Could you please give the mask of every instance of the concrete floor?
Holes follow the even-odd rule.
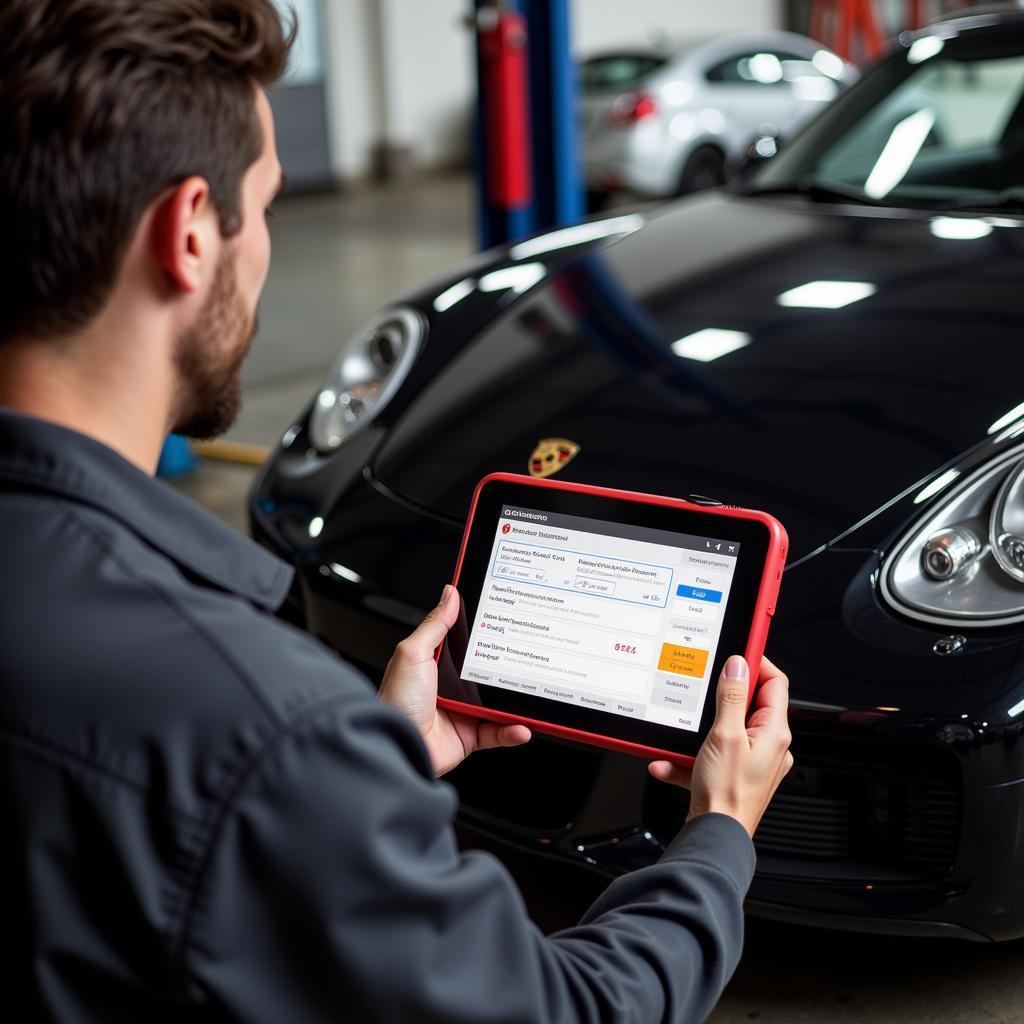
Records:
[[[308,400],[335,354],[339,342],[382,305],[454,264],[473,250],[472,195],[467,178],[429,179],[405,189],[369,189],[335,197],[308,197],[280,201],[273,224],[274,262],[261,311],[262,329],[244,373],[246,405],[230,438],[257,444],[272,444]],[[884,938],[796,928],[751,919],[742,963],[711,1019],[714,1024],[756,1021],[760,1024],[1022,1024],[1024,1020],[1024,941],[990,947],[950,941]],[[596,895],[601,883],[546,864],[523,862],[519,871],[528,899],[535,883],[561,894],[560,906],[533,904],[538,923],[547,930],[571,924]],[[177,484],[237,528],[244,529],[244,501],[254,470],[203,459],[197,472]]]

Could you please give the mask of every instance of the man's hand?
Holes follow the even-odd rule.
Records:
[[[725,664],[718,686],[716,720],[691,769],[663,761],[652,762],[649,769],[656,778],[691,789],[691,805],[687,820],[708,812],[721,812],[736,818],[752,836],[780,782],[794,764],[789,748],[791,739],[787,718],[788,678],[766,658],[761,663],[755,710],[748,723],[745,718],[748,689],[748,666],[743,658],[733,655]]]
[[[399,644],[386,669],[379,696],[403,713],[418,729],[430,754],[436,775],[441,775],[454,768],[474,750],[521,745],[531,738],[530,730],[522,725],[502,725],[441,709],[437,705],[437,668],[433,654],[457,619],[460,600],[455,587],[445,586],[439,605],[429,613],[419,627]]]

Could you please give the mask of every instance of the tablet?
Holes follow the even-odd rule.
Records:
[[[460,616],[438,653],[440,706],[498,722],[520,722],[542,732],[652,758],[691,763],[715,718],[717,678],[728,655],[743,652],[751,668],[750,703],[788,549],[785,530],[771,515],[697,498],[686,500],[508,474],[492,474],[476,486],[454,579],[461,596]]]

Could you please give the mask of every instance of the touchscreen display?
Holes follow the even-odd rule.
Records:
[[[741,543],[719,537],[688,535],[504,504],[496,527],[488,565],[460,674],[464,680],[689,731],[699,730]]]

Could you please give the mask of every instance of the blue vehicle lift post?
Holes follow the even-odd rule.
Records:
[[[475,0],[478,97],[475,138],[479,235],[482,249],[519,238],[534,231],[577,221],[583,216],[584,208],[576,125],[576,72],[571,53],[568,0]]]
[[[577,70],[572,56],[569,11],[569,0],[522,0],[527,19],[530,80],[530,105],[533,139],[534,227],[538,230],[579,221],[585,214],[578,127]]]

